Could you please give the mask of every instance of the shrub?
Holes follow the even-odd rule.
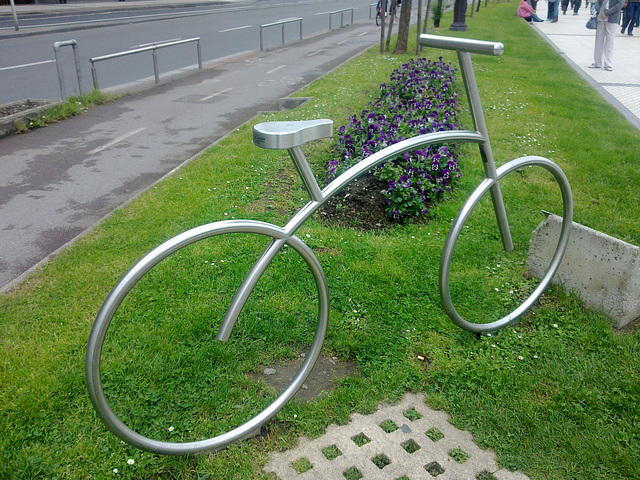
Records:
[[[330,175],[339,174],[379,150],[413,136],[439,131],[456,129],[456,93],[454,87],[455,69],[441,58],[436,62],[424,59],[412,60],[393,72],[389,82],[381,85],[378,97],[364,108],[359,116],[352,116],[348,125],[339,127],[337,147],[340,155],[339,159],[329,162],[327,170]],[[457,161],[446,146],[433,147],[406,153],[378,167],[373,174],[388,185],[384,193],[387,213],[396,220],[428,213],[428,205],[450,189],[453,183],[460,175]]]

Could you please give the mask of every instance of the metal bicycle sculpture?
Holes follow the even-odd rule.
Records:
[[[422,35],[419,41],[422,46],[454,50],[457,54],[475,130],[459,130],[429,133],[402,141],[371,155],[335,179],[321,190],[300,147],[307,142],[332,136],[333,121],[325,120],[262,123],[254,126],[253,137],[255,145],[268,149],[287,149],[311,198],[283,227],[253,220],[233,220],[216,222],[191,229],[165,242],[146,255],[123,276],[109,294],[97,316],[89,338],[86,356],[86,378],[91,401],[101,420],[117,436],[135,447],[155,453],[170,455],[184,455],[220,449],[244,438],[251,437],[289,401],[307,378],[320,354],[328,323],[329,303],[328,287],[322,267],[313,252],[295,233],[308,218],[341,189],[358,177],[384,162],[405,152],[447,142],[473,143],[479,146],[486,177],[467,200],[455,219],[444,246],[439,271],[440,291],[445,310],[455,324],[469,331],[478,333],[495,331],[511,324],[530,308],[548,285],[559,266],[567,246],[571,228],[573,207],[570,186],[561,168],[546,158],[535,156],[520,157],[496,169],[473,70],[470,53],[498,56],[505,50],[501,43],[426,35]],[[256,284],[276,255],[287,245],[300,255],[312,273],[318,296],[318,314],[315,335],[304,361],[290,384],[268,407],[245,423],[223,434],[208,439],[182,443],[150,439],[129,428],[112,410],[103,392],[100,367],[104,339],[114,314],[133,287],[153,268],[169,256],[187,246],[208,238],[233,233],[249,233],[269,237],[269,244],[255,263],[236,293],[217,333],[217,339],[223,342],[229,340],[236,321]],[[540,167],[549,171],[559,185],[563,204],[563,221],[557,245],[548,269],[533,292],[519,307],[504,317],[489,323],[475,323],[462,317],[456,310],[450,294],[449,279],[452,256],[458,238],[468,217],[485,194],[490,191],[504,249],[510,252],[513,246],[499,181],[510,173],[528,166]]]

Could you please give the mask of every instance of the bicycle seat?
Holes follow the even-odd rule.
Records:
[[[260,148],[273,149],[287,149],[297,147],[314,140],[331,137],[333,134],[333,121],[328,119],[316,119],[318,120],[300,121],[266,122],[258,124],[253,127],[253,143]]]

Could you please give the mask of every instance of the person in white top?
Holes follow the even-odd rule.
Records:
[[[627,0],[597,0],[596,7],[598,15],[594,49],[594,63],[590,65],[590,68],[603,68],[608,71],[612,71],[612,59],[615,34],[619,24],[622,8]]]

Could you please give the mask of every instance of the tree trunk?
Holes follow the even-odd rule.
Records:
[[[385,28],[385,22],[386,18],[384,14],[386,10],[386,8],[387,0],[381,0],[381,4],[380,9],[381,7],[380,16],[381,16],[380,25],[381,30],[380,33],[380,54],[384,54],[384,44],[385,34],[384,36]]]
[[[428,21],[430,12],[431,10],[432,0],[428,0],[425,16],[423,24],[423,33],[426,33],[428,25]]]
[[[412,0],[403,0],[403,2],[399,24],[398,40],[393,54],[403,54],[407,53],[408,47],[408,41],[410,24],[411,16]]]
[[[421,33],[421,22],[420,24],[422,17],[422,8],[423,0],[418,0],[417,24],[416,33],[417,31],[416,46],[416,55],[420,55],[421,50],[419,42],[419,38]]]
[[[386,51],[388,51],[389,50],[391,34],[392,34],[393,22],[395,15],[394,15],[397,4],[397,0],[391,0],[388,17],[389,19],[389,25],[386,40]]]

